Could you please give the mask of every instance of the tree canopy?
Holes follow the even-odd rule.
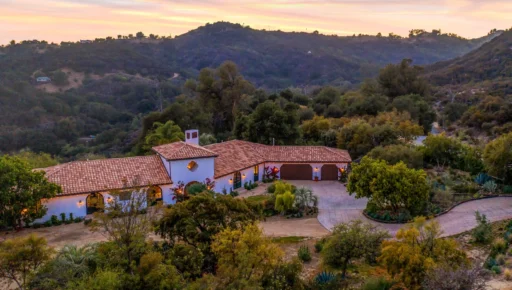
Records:
[[[43,171],[32,171],[29,166],[18,158],[5,155],[0,157],[0,227],[22,227],[23,223],[28,224],[35,220],[44,216],[47,210],[45,206],[41,203],[41,199],[46,199],[51,198],[62,191],[61,187],[47,180]]]
[[[426,179],[426,173],[422,170],[409,169],[403,162],[392,165],[388,165],[385,161],[379,160],[374,160],[368,157],[364,157],[359,164],[354,165],[351,173],[349,177],[347,188],[350,194],[355,194],[356,199],[364,197],[369,198],[369,204],[374,205],[381,209],[389,208],[396,213],[402,208],[407,210],[414,214],[422,213],[426,206],[429,196],[430,188]]]

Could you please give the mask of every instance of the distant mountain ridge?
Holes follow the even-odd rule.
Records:
[[[205,67],[216,67],[226,60],[231,60],[238,64],[242,73],[257,86],[274,89],[292,86],[357,83],[368,77],[374,76],[379,68],[389,63],[398,63],[404,58],[411,58],[418,65],[429,64],[458,57],[476,49],[497,35],[492,35],[470,40],[448,35],[436,35],[429,33],[407,38],[367,36],[344,37],[328,36],[316,33],[290,33],[286,32],[257,30],[226,22],[212,23],[175,38],[151,41],[141,41],[137,39],[115,39],[96,41],[92,43],[71,43],[60,46],[53,46],[48,44],[18,45],[0,48],[0,65],[7,69],[0,73],[4,81],[15,80],[30,80],[33,72],[39,70],[49,72],[66,67],[78,72],[101,74],[117,71],[159,78],[168,78],[178,73],[185,78],[197,76],[199,70]]]

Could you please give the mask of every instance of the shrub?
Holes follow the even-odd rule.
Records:
[[[474,183],[459,183],[461,184],[457,184],[451,187],[454,192],[459,193],[464,193],[473,194],[478,192],[479,190],[479,186]]]
[[[504,272],[504,276],[505,280],[510,281],[512,280],[512,270],[508,269],[505,269]]]
[[[207,188],[205,184],[201,183],[195,183],[188,186],[187,191],[189,195],[196,195],[207,190]]]
[[[74,221],[74,214],[73,213],[69,213],[69,220]]]
[[[85,219],[82,217],[78,217],[74,219],[75,224],[76,223],[79,223],[83,221]]]
[[[46,227],[51,227],[53,225],[51,220],[49,220],[45,222],[42,224]]]
[[[496,255],[505,253],[505,252],[507,249],[507,242],[502,238],[498,238],[494,240],[491,246],[491,256],[495,257]]]
[[[496,260],[494,258],[490,257],[485,261],[484,266],[487,269],[493,269],[491,268],[497,265],[497,264]]]
[[[236,197],[240,195],[239,194],[237,191],[231,191],[230,194],[232,197]]]
[[[92,223],[92,219],[85,219],[84,221],[84,225],[88,225]]]
[[[41,228],[43,225],[43,224],[35,222],[35,223],[32,224],[32,228],[37,229],[37,228]]]
[[[51,225],[56,226],[61,225],[62,223],[58,218],[56,215],[52,215],[50,219],[51,223]]]
[[[482,215],[477,211],[475,214],[476,219],[477,223],[477,227],[472,231],[472,235],[475,242],[479,243],[486,244],[490,242],[492,237],[492,228],[490,224],[487,220],[486,215]]]
[[[382,277],[372,277],[368,279],[367,279],[365,283],[362,287],[361,290],[387,290],[391,289],[394,283],[392,281],[388,281],[386,278]]]
[[[61,213],[60,215],[61,219],[61,222],[64,223],[66,222],[66,214],[65,213]]]
[[[505,255],[503,254],[498,254],[495,259],[497,264],[500,265],[504,265],[505,263]]]
[[[498,275],[501,274],[502,271],[500,266],[496,265],[492,267],[491,270],[493,273]]]
[[[498,187],[495,181],[491,180],[492,181],[488,181],[483,185],[483,189],[487,192],[493,194],[497,192],[498,188]]]
[[[508,251],[508,255],[511,256],[512,256],[512,249],[511,247]]]
[[[291,192],[287,191],[286,193],[280,194],[276,196],[275,206],[274,206],[276,210],[282,213],[283,213],[291,209],[292,209],[294,203],[295,197]]]
[[[267,192],[273,194],[275,191],[275,183],[273,183],[267,187]]]
[[[298,252],[298,256],[300,260],[304,262],[308,262],[311,261],[311,254],[308,246],[304,245],[303,245],[299,248]]]
[[[512,194],[512,185],[507,185],[503,187],[503,193],[506,194]]]
[[[320,240],[319,240],[314,244],[315,250],[316,253],[320,253],[322,250],[326,240],[323,238]]]

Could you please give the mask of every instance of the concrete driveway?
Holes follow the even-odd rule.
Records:
[[[335,225],[343,222],[347,222],[358,219],[369,222],[389,231],[393,235],[404,225],[396,224],[388,224],[375,222],[368,219],[361,213],[366,206],[367,199],[358,199],[348,194],[345,186],[335,181],[293,181],[292,183],[298,187],[303,186],[310,187],[319,198],[319,209],[318,220],[322,226],[331,231]],[[512,218],[512,198],[506,197],[501,197],[497,198],[485,199],[465,203],[455,208],[448,213],[437,218],[444,232],[444,236],[449,236],[470,230],[476,226],[475,213],[477,210],[486,215],[489,220],[496,221]]]

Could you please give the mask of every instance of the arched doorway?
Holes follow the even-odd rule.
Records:
[[[189,191],[191,187],[192,186],[196,185],[200,185],[202,184],[196,181],[191,181],[193,182],[190,182],[185,186],[184,190],[186,195],[188,195],[192,192],[189,192]],[[191,193],[193,194],[197,194],[196,190],[195,190]]]
[[[338,180],[338,171],[339,171],[336,165],[334,164],[324,164],[321,169],[321,179],[324,180]]]
[[[234,190],[240,188],[241,188],[242,184],[241,174],[240,172],[236,172],[234,173],[233,182],[233,188]]]
[[[163,204],[163,202],[162,189],[158,186],[153,186],[149,188],[147,192],[147,202],[149,206],[153,206],[159,204]]]
[[[86,201],[86,210],[87,214],[91,214],[98,211],[103,211],[105,207],[104,202],[104,198],[102,194],[98,193],[92,193],[87,196]]]
[[[259,180],[259,165],[256,165],[254,168],[254,182],[260,181]]]

